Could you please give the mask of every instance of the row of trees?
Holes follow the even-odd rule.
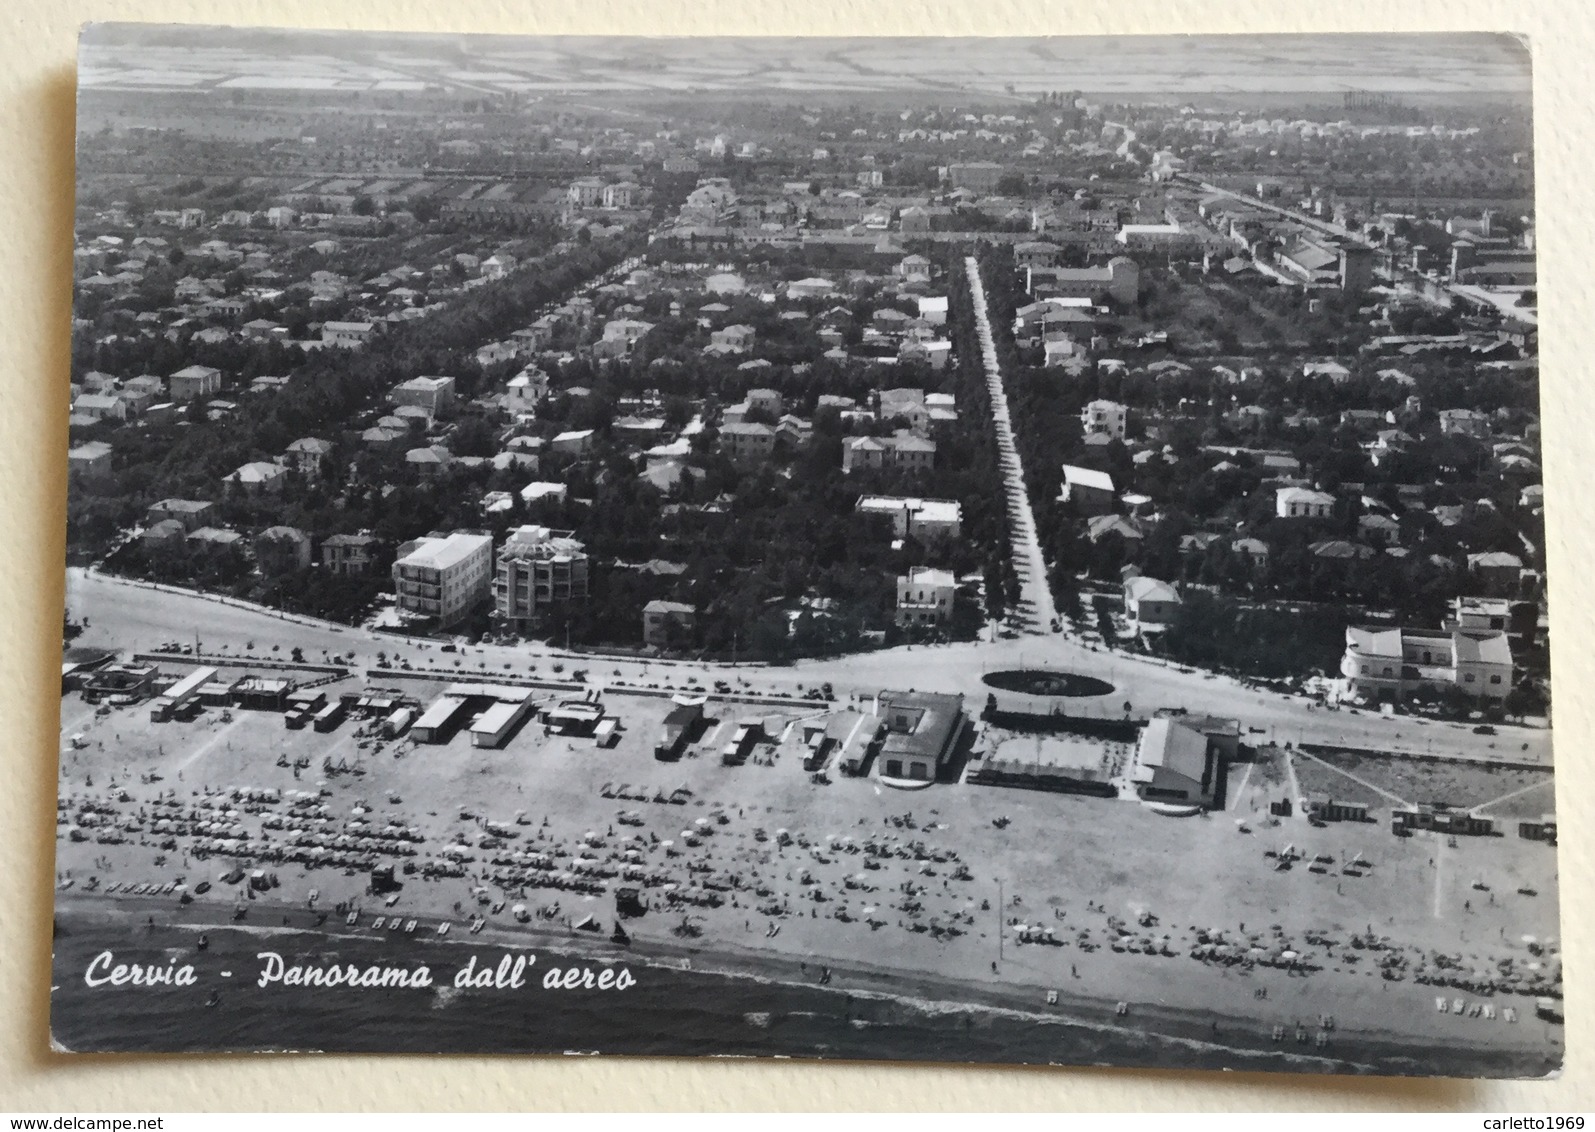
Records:
[[[1213,626],[1197,617],[1214,603],[1199,600],[1188,629],[1168,638],[1176,656],[1204,664],[1216,648],[1234,668],[1255,651],[1254,673],[1277,674],[1295,651],[1302,657],[1337,655],[1348,610],[1373,609],[1410,623],[1438,625],[1456,593],[1479,592],[1480,582],[1466,573],[1468,553],[1505,550],[1538,565],[1541,519],[1517,500],[1524,478],[1500,473],[1487,443],[1461,436],[1441,436],[1432,410],[1414,413],[1405,400],[1413,390],[1363,373],[1346,382],[1302,378],[1298,370],[1256,370],[1238,387],[1234,375],[1249,359],[1235,359],[1225,374],[1198,364],[1109,376],[1089,368],[1078,376],[1022,364],[1006,330],[1020,295],[1003,248],[988,248],[982,256],[994,328],[1038,527],[1060,608],[1078,616],[1077,577],[1083,573],[1115,586],[1130,563],[1151,576],[1245,596],[1251,600],[1245,620],[1222,609],[1230,629],[1268,637],[1232,637],[1197,649],[1193,642]],[[1522,425],[1532,422],[1533,377],[1435,361],[1411,362],[1421,399],[1499,409]],[[1087,536],[1085,513],[1057,502],[1065,463],[1107,470],[1120,493],[1130,488],[1155,500],[1156,516],[1138,525],[1141,537]],[[1255,451],[1292,452],[1317,486],[1340,497],[1332,518],[1314,521],[1279,519],[1274,512],[1279,469],[1264,466]],[[1370,431],[1339,424],[1339,409],[1370,406],[1389,406],[1413,436],[1411,447],[1372,464],[1362,446]],[[1129,403],[1138,459],[1123,442],[1085,445],[1080,408],[1098,397]],[[1325,600],[1342,604],[1334,632],[1322,633],[1317,652],[1299,652],[1301,632],[1284,607]],[[1237,425],[1233,412],[1237,387],[1268,410]],[[1245,537],[1263,542],[1265,554],[1243,553],[1234,544]],[[1460,517],[1441,522],[1431,509],[1460,503]],[[1364,526],[1365,517],[1395,514],[1395,525]],[[1286,417],[1306,404],[1325,416]],[[1323,548],[1336,540],[1350,551],[1339,557]]]
[[[959,347],[960,366],[935,385],[956,395],[960,419],[940,433],[936,467],[920,477],[890,471],[841,473],[842,430],[834,415],[818,415],[813,440],[756,469],[735,468],[717,452],[711,427],[691,457],[698,474],[688,474],[665,496],[639,480],[624,447],[601,433],[595,457],[561,472],[573,495],[592,500],[589,507],[563,509],[548,520],[574,529],[598,564],[588,602],[555,614],[548,631],[593,644],[636,641],[640,605],[658,596],[689,602],[699,609],[695,644],[712,653],[778,659],[851,650],[905,638],[894,622],[896,577],[912,566],[934,564],[960,575],[984,574],[990,610],[999,614],[1017,593],[1017,581],[1004,553],[1005,533],[989,411],[967,290],[957,272],[951,274],[951,332]],[[853,507],[863,493],[909,494],[957,500],[965,517],[962,539],[925,546],[910,537],[894,548],[889,520],[858,514]],[[611,395],[636,378],[625,366],[595,372],[594,396]],[[961,599],[949,633],[972,636],[983,612]],[[681,388],[702,394],[709,367],[683,365]],[[653,558],[683,567],[680,573],[622,569]],[[811,374],[785,376],[813,394],[827,382]],[[794,396],[780,372],[761,371],[760,379]]]

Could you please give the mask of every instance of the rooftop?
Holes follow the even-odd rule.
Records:
[[[510,532],[500,552],[500,559],[566,561],[585,557],[584,544],[573,537],[573,531],[555,531],[545,526],[533,525],[524,525]]]
[[[409,552],[398,559],[396,565],[443,570],[453,568],[484,548],[491,550],[492,542],[490,535],[465,532],[454,532],[445,536],[428,536],[415,541]]]
[[[422,390],[435,391],[447,387],[452,387],[454,382],[453,377],[435,376],[418,376],[401,383],[395,388],[411,390]]]
[[[1209,740],[1206,735],[1172,719],[1161,717],[1150,721],[1143,731],[1136,752],[1134,777],[1138,781],[1150,781],[1153,769],[1162,768],[1196,781],[1203,779],[1206,766]]]
[[[908,497],[867,495],[860,498],[856,510],[873,513],[893,513],[906,510],[921,522],[958,523],[961,518],[961,505],[956,501]]]
[[[1179,603],[1182,599],[1178,591],[1172,584],[1143,575],[1134,577],[1124,583],[1124,590],[1127,597],[1137,601],[1154,601]]]
[[[962,724],[963,699],[961,695],[883,690],[878,694],[876,712],[885,719],[888,729],[881,751],[882,758],[902,755],[928,757],[939,762]]]
[[[928,567],[910,567],[904,579],[909,585],[913,585],[940,588],[952,588],[956,586],[956,579],[951,571]]]
[[[1066,485],[1082,487],[1110,492],[1114,490],[1111,476],[1106,472],[1067,464],[1063,465],[1064,481]]]

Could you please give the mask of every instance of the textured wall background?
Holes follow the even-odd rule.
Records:
[[[1595,34],[1582,1],[1340,0],[1335,6],[1258,0],[985,0],[981,4],[750,0],[585,0],[580,5],[482,0],[234,0],[7,0],[0,4],[0,486],[0,612],[7,643],[0,650],[0,839],[0,1108],[67,1111],[253,1109],[946,1109],[1223,1110],[1450,1109],[1510,1112],[1595,1109],[1595,999],[1589,994],[1592,832],[1582,794],[1595,784],[1586,754],[1594,731],[1588,645],[1595,637],[1595,532],[1585,444],[1595,432],[1585,329],[1595,322],[1589,150],[1595,103],[1589,70]],[[1260,1075],[611,1059],[236,1057],[202,1059],[56,1056],[47,1047],[48,965],[63,548],[76,30],[96,19],[518,33],[1004,35],[1182,32],[1512,30],[1530,37],[1535,64],[1544,406],[1559,770],[1569,1058],[1561,1080],[1529,1083],[1323,1079]]]

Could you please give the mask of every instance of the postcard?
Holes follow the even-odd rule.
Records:
[[[1539,410],[1530,49],[1514,35],[885,39],[528,38],[101,24],[81,36],[51,1039],[66,1052],[323,1051],[744,1056],[1509,1077],[1557,1073],[1563,1026]]]

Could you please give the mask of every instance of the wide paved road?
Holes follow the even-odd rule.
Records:
[[[1548,730],[1499,726],[1497,736],[1476,736],[1468,726],[1327,710],[1302,698],[1257,691],[1228,678],[1180,670],[1143,657],[1103,651],[1059,634],[1006,641],[911,647],[779,667],[675,664],[593,657],[565,658],[566,669],[588,668],[596,678],[619,677],[635,683],[726,680],[752,689],[786,693],[830,681],[839,697],[891,688],[963,692],[977,714],[984,702],[983,673],[1003,668],[1050,667],[1096,675],[1115,684],[1116,692],[1093,701],[1071,701],[1072,713],[1120,716],[1127,700],[1137,716],[1168,706],[1238,718],[1244,728],[1264,728],[1247,736],[1250,741],[1312,742],[1416,753],[1551,763],[1551,736]],[[148,650],[167,640],[191,641],[196,631],[205,651],[239,651],[253,641],[255,655],[287,656],[292,647],[303,648],[306,661],[320,661],[323,653],[356,653],[356,666],[375,664],[378,651],[433,665],[461,664],[462,673],[518,671],[535,662],[544,675],[559,654],[543,645],[472,646],[457,654],[441,654],[436,643],[425,644],[329,623],[282,619],[265,610],[229,606],[195,595],[160,591],[73,569],[68,573],[68,608],[73,619],[90,621],[79,643],[129,650]]]
[[[1020,610],[1024,617],[1026,631],[1035,634],[1048,634],[1057,616],[1019,455],[1015,444],[1010,416],[990,323],[987,305],[976,259],[967,256],[965,261],[989,394],[1005,494],[1014,567],[1021,586]]]

